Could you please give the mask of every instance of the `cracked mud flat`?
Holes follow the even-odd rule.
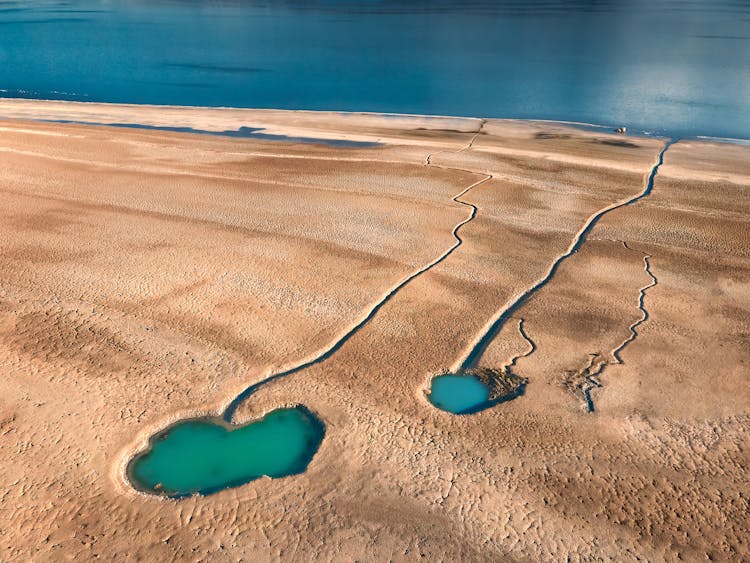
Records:
[[[460,558],[479,560],[555,558],[738,560],[749,557],[750,333],[750,152],[737,146],[682,140],[668,149],[649,196],[603,215],[580,246],[498,331],[478,360],[478,368],[511,367],[528,382],[524,395],[472,416],[456,417],[433,408],[423,396],[425,381],[456,363],[501,306],[543,277],[594,213],[639,194],[665,140],[628,138],[635,147],[612,144],[617,137],[550,124],[514,121],[115,106],[0,100],[0,194],[3,235],[0,239],[0,454],[3,460],[0,560],[66,558],[263,560]],[[353,327],[358,328],[325,360],[263,385],[237,404],[232,419],[239,424],[301,402],[326,424],[326,437],[305,473],[281,479],[263,479],[212,495],[168,501],[135,492],[124,479],[123,466],[159,431],[182,418],[219,415],[246,387],[324,352]],[[34,122],[29,119],[61,119],[220,130],[263,126],[272,134],[381,143],[366,149]],[[593,353],[609,361],[591,392],[594,413],[565,384],[566,374],[583,369]],[[392,296],[359,326],[369,310],[396,288]]]

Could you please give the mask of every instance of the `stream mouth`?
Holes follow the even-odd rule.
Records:
[[[317,452],[325,434],[324,424],[304,406],[276,409],[259,419],[240,426],[231,425],[219,418],[212,417],[183,420],[165,429],[152,437],[146,450],[135,456],[128,464],[127,476],[133,486],[143,492],[171,498],[180,498],[197,494],[206,495],[242,485],[264,476],[278,478],[303,473]]]
[[[492,407],[500,403],[511,400],[523,394],[527,383],[526,379],[518,377],[507,369],[495,370],[497,369],[482,368],[456,373],[445,373],[435,376],[431,381],[429,390],[425,391],[426,397],[432,405],[441,410],[458,415],[474,414]]]

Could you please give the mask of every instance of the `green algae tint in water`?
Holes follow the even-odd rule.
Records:
[[[320,446],[324,433],[324,426],[310,412],[301,407],[274,410],[260,420],[238,427],[233,427],[217,420],[195,419],[179,423],[153,439],[149,450],[132,461],[129,468],[129,476],[138,488],[175,497],[196,493],[207,494],[249,482],[262,476],[277,478],[303,472]]]
[[[456,414],[469,414],[481,410],[489,405],[489,388],[477,378],[471,375],[452,375],[448,374],[438,376],[433,379],[428,397],[431,403],[439,409]]]

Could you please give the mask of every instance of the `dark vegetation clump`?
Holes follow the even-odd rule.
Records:
[[[466,375],[472,375],[476,377],[490,389],[489,400],[493,402],[503,402],[514,398],[523,394],[526,385],[528,380],[517,375],[507,368],[477,368],[469,371]]]

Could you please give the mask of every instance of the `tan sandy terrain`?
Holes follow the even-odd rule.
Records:
[[[651,189],[649,180],[666,140],[588,131],[554,123],[406,116],[127,106],[0,100],[0,560],[397,560],[745,560],[750,553],[750,147],[682,140],[667,148]],[[265,478],[214,494],[174,500],[134,491],[123,469],[153,434],[176,420],[202,413],[219,414],[246,387],[331,350],[330,358],[262,386],[238,406],[233,419],[239,425],[282,405],[303,404],[323,420],[327,435],[305,473],[279,479]],[[500,368],[517,358],[512,372],[529,380],[524,395],[474,415],[456,416],[433,408],[424,395],[432,376],[460,366],[484,338],[476,366]],[[45,120],[225,131],[254,126],[274,135],[378,143],[374,146],[349,146],[51,122]]]

